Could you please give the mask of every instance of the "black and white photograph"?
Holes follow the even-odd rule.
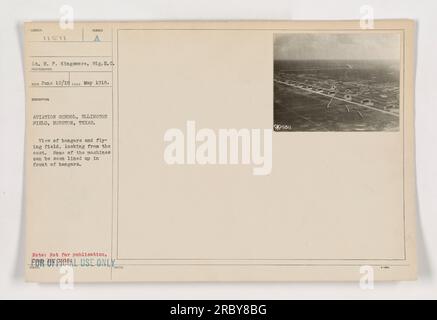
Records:
[[[367,32],[349,33],[282,33],[274,35],[274,131],[294,131],[298,132],[315,131],[343,131],[347,132],[366,131],[399,131],[400,106],[401,34],[394,32],[389,33]]]

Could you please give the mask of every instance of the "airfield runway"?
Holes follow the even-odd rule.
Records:
[[[333,97],[325,92],[316,92],[315,89],[306,89],[278,80],[274,80],[274,122],[276,131],[397,131],[399,126],[399,115],[390,111],[384,110],[377,107],[369,106],[356,102],[346,100],[341,97]]]

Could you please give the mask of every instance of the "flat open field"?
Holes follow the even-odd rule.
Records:
[[[274,113],[274,121],[276,126],[283,126],[282,128],[276,127],[275,131],[394,131],[398,130],[399,118],[390,114],[386,114],[360,106],[351,104],[343,101],[333,100],[327,108],[327,106],[331,99],[328,97],[308,92],[299,88],[295,88],[276,83],[274,85],[275,104]]]
[[[290,61],[275,62],[274,95],[274,131],[397,131],[399,127],[399,75],[395,64],[386,62],[367,62],[363,61],[348,63],[341,61],[296,62]]]

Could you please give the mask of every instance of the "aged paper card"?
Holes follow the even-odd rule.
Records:
[[[378,280],[410,280],[416,278],[413,89],[413,46],[414,22],[406,20],[375,21],[375,29],[362,30],[358,22],[100,22],[76,23],[70,28],[63,28],[56,22],[31,22],[25,24],[25,57],[27,126],[26,183],[27,238],[26,272],[28,281],[55,282],[69,276],[80,282],[166,281],[357,281],[369,272]]]

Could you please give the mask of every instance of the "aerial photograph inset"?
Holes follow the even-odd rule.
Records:
[[[274,131],[399,131],[400,101],[400,66],[401,50],[399,33],[357,32],[359,33],[286,33],[274,34]]]

